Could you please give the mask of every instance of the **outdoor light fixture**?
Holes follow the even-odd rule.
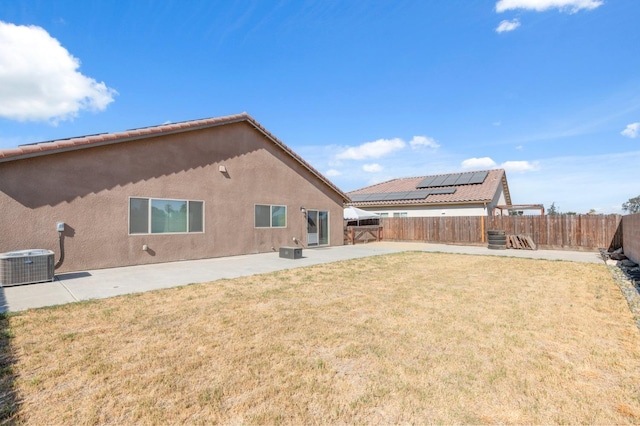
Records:
[[[305,208],[301,206],[300,208],[300,212],[304,214],[305,212],[306,214],[306,210]]]
[[[220,165],[219,168],[219,172],[223,173],[227,173],[227,171],[226,166],[222,165]]]

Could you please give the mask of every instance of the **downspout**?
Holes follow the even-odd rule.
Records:
[[[65,253],[64,252],[64,238],[63,233],[62,231],[58,231],[59,237],[59,243],[60,257],[57,263],[54,267],[54,271],[60,268],[64,262]]]

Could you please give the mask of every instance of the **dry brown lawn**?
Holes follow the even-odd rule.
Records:
[[[605,265],[523,259],[410,252],[355,260],[33,311],[7,317],[5,357],[14,361],[3,370],[5,386],[11,385],[16,399],[11,422],[32,424],[384,424],[413,423],[640,424],[640,335],[625,300]],[[11,413],[8,397],[3,413]]]

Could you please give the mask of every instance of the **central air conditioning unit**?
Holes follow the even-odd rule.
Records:
[[[41,249],[32,249],[9,252],[0,254],[0,286],[4,287],[15,285],[36,283],[54,280],[54,252],[49,250]]]

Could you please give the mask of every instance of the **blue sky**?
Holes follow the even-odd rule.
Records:
[[[640,0],[562,0],[332,1],[205,1],[44,1],[0,0],[0,149],[28,143],[247,112],[346,192],[394,178],[505,167],[513,203],[555,205],[562,212],[621,213],[621,204],[640,193]]]

